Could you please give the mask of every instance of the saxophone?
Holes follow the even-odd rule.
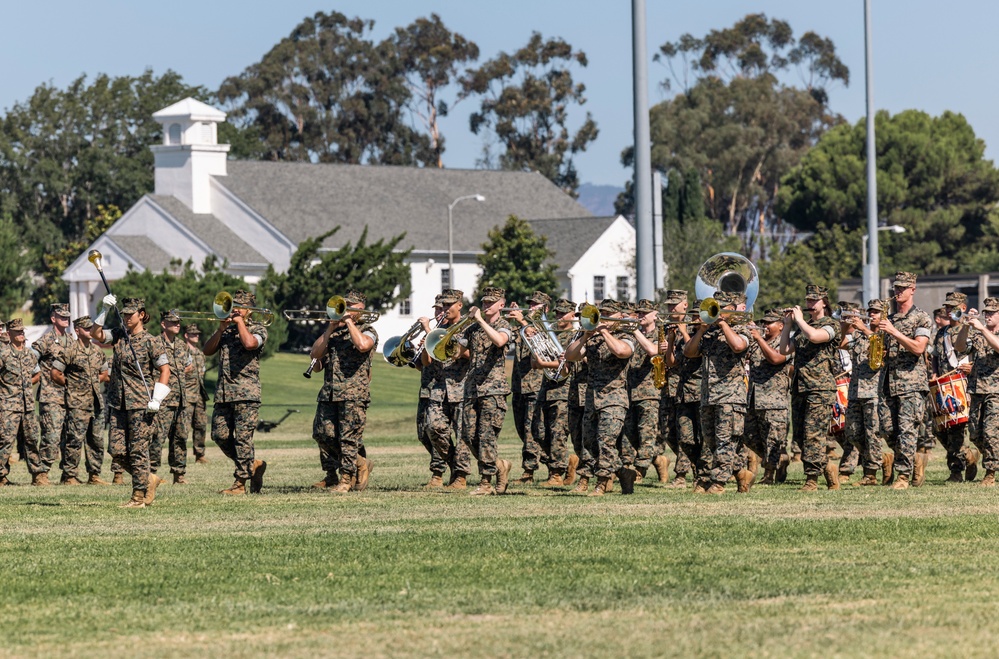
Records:
[[[872,335],[869,342],[868,361],[869,368],[874,371],[878,370],[883,366],[885,354],[885,339],[884,332],[879,330]],[[887,317],[887,313],[890,307],[890,303],[892,298],[884,300],[884,311],[882,311],[882,318]]]
[[[653,370],[653,384],[658,389],[662,389],[666,382],[666,368],[664,358],[658,354],[651,358],[651,362]],[[660,345],[666,341],[665,322],[659,325],[658,337],[657,338]]]

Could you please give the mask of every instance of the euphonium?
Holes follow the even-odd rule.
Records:
[[[658,389],[662,389],[666,382],[666,368],[664,358],[659,353],[651,358],[651,362],[653,370],[653,384]],[[657,337],[659,345],[665,342],[666,338],[665,324],[659,324],[658,337]]]
[[[428,334],[424,342],[424,349],[428,351],[432,358],[440,362],[449,362],[456,358],[460,350],[460,346],[457,342],[457,335],[475,320],[471,317],[466,315],[460,319],[452,326],[447,328],[437,328]]]

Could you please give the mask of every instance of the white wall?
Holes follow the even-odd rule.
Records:
[[[577,303],[584,301],[595,303],[600,301],[594,296],[594,276],[601,275],[605,277],[605,297],[617,298],[617,277],[628,277],[629,283],[628,300],[634,301],[636,292],[636,284],[632,267],[635,256],[635,229],[622,217],[618,217],[599,238],[568,271],[570,286],[570,299]]]

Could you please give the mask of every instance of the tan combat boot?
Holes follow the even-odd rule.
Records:
[[[589,492],[588,496],[593,497],[601,496],[610,491],[611,483],[612,482],[611,477],[598,477],[598,482],[593,492]]]
[[[349,492],[355,488],[357,476],[355,475],[341,474],[338,482],[336,486],[329,488],[329,492],[337,494],[344,494]]]
[[[882,472],[883,470],[882,485],[885,486],[890,485],[893,481],[894,475],[893,466],[895,457],[893,453],[884,453],[882,461]]]
[[[372,470],[373,470],[373,462],[369,459],[362,457],[358,457],[357,464],[357,472],[354,487],[354,491],[363,491],[367,488]]]
[[[807,476],[804,484],[800,489],[800,491],[805,492],[816,492],[818,489],[817,480],[817,476]]]
[[[568,466],[563,481],[565,486],[570,486],[575,482],[576,476],[576,472],[579,462],[578,456],[574,455],[570,455],[568,459]]]
[[[148,484],[144,500],[146,506],[152,505],[155,499],[157,487],[165,481],[155,474],[150,473],[149,476]]]
[[[517,483],[524,484],[529,484],[534,482],[534,471],[525,469],[521,476],[516,481]]]
[[[75,486],[82,485],[81,481],[74,477],[63,474],[61,481],[61,485],[71,486]]]
[[[991,470],[987,470],[985,476],[981,482],[979,486],[986,487],[995,487],[996,483],[995,478],[995,471]]]
[[[698,494],[705,494],[710,487],[712,483],[710,481],[706,481],[699,479],[695,481],[693,493]]]
[[[850,474],[840,473],[838,476],[839,483],[841,487],[850,484],[851,478]]]
[[[896,490],[901,490],[908,489],[910,485],[909,479],[908,475],[900,474],[896,476],[895,481],[891,487],[891,489]]]
[[[119,507],[126,508],[145,508],[147,504],[145,503],[146,493],[140,490],[134,490],[131,499]]]
[[[725,485],[717,482],[713,482],[706,490],[706,494],[719,495],[723,495],[725,492]]]
[[[203,456],[198,456],[195,461],[196,463],[201,464],[206,464],[209,462],[207,458],[206,457],[202,455]]]
[[[240,478],[236,478],[233,485],[230,488],[222,490],[218,493],[225,495],[239,496],[246,495],[245,479]]]
[[[181,485],[188,484],[188,482],[186,479],[185,474],[177,473],[173,473],[173,483]]]
[[[864,475],[862,480],[854,483],[854,487],[867,486],[876,486],[878,483],[876,475],[877,471],[875,470],[864,469]]]
[[[780,455],[779,461],[775,475],[775,482],[778,484],[782,484],[786,481],[788,468],[790,463],[790,457],[785,453]]]
[[[467,487],[466,476],[458,474],[460,475],[455,476],[451,482],[446,486],[443,489],[447,491],[464,491]]]
[[[548,480],[541,484],[541,487],[560,487],[564,486],[564,480],[562,476],[556,472],[552,472]]]
[[[313,484],[312,488],[316,489],[323,490],[336,486],[338,484],[339,480],[336,474],[334,474],[325,476],[323,479]]]
[[[470,496],[487,496],[496,494],[496,490],[493,488],[490,477],[483,476],[478,487],[470,493]]]
[[[267,462],[260,460],[254,460],[251,466],[251,475],[249,492],[255,494],[261,491],[263,483],[263,478],[267,468]]]
[[[658,482],[661,484],[666,484],[669,482],[668,473],[670,462],[668,457],[664,455],[658,455],[653,461],[653,465],[656,470],[658,478]]]
[[[827,483],[827,489],[832,490],[840,490],[840,484],[838,472],[836,466],[830,461],[828,461],[824,469],[823,474]]]
[[[100,478],[99,474],[90,474],[86,485],[109,486],[111,484]]]
[[[633,485],[637,485],[642,482],[647,471],[646,469],[642,469],[633,465],[631,466],[626,466],[623,468],[629,469],[635,472],[635,476],[634,480]]]
[[[764,475],[759,484],[762,485],[775,485],[776,466],[767,465],[764,469]]]
[[[685,489],[687,484],[686,479],[684,475],[677,475],[667,486],[668,488],[677,489]]]
[[[435,489],[443,487],[443,479],[442,474],[432,473],[430,480],[422,487],[425,489]]]
[[[911,484],[915,487],[921,487],[925,480],[925,471],[928,459],[928,455],[925,448],[918,448],[915,457],[913,478]]]
[[[32,479],[31,485],[36,486],[48,486],[51,484],[49,480],[47,472],[41,472],[43,473],[33,474]]]
[[[573,493],[582,494],[586,493],[588,491],[589,477],[581,475],[576,485],[572,491]]]
[[[976,449],[972,448],[968,448],[965,452],[967,465],[965,471],[964,477],[967,482],[973,481],[977,475],[978,469],[978,461],[981,456],[980,452]]]
[[[742,493],[749,493],[755,479],[755,472],[749,469],[741,469],[736,474],[737,488],[737,492]]]
[[[497,484],[495,490],[495,494],[505,494],[507,490],[509,481],[509,475],[512,465],[510,461],[501,459],[497,461]],[[533,481],[533,472],[531,472],[532,476]]]
[[[123,472],[115,472],[113,476],[112,485],[120,485],[124,484]]]
[[[964,474],[963,470],[950,471],[950,476],[946,479],[945,483],[964,483]]]

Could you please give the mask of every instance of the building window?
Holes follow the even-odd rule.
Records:
[[[441,271],[441,291],[453,288],[451,282],[451,273],[449,268],[443,268]]]
[[[605,276],[594,276],[593,281],[593,294],[595,303],[599,303],[605,296],[606,291],[605,290],[606,280]]]
[[[619,300],[624,301],[628,300],[630,296],[629,287],[629,278],[626,276],[618,276],[617,279],[616,290],[617,294],[616,299]]]
[[[201,122],[201,135],[202,143],[207,144],[214,144],[213,135],[213,126],[212,122]]]
[[[404,317],[412,315],[412,297],[408,297],[400,302],[399,307],[399,315]]]
[[[181,127],[179,123],[174,123],[169,126],[168,133],[168,139],[167,144],[172,145],[179,145],[181,142]]]

